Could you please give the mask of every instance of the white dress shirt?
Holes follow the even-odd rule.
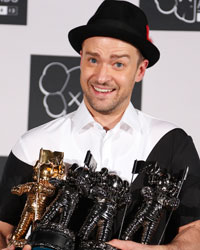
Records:
[[[48,150],[64,152],[64,161],[71,164],[76,162],[83,167],[85,156],[87,151],[90,150],[97,162],[97,170],[100,170],[103,166],[115,172],[122,178],[131,181],[131,176],[132,168],[135,160],[145,160],[159,139],[168,132],[177,127],[169,122],[162,121],[135,109],[131,103],[129,105],[119,123],[112,129],[106,132],[100,124],[95,121],[85,106],[84,102],[82,102],[78,109],[74,112],[33,129],[23,135],[12,149],[13,154],[22,161],[34,166],[39,157],[39,152],[41,148]]]

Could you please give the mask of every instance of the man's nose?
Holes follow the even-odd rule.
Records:
[[[109,65],[105,64],[100,64],[96,70],[97,70],[96,73],[96,78],[97,82],[101,83],[102,84],[110,80],[111,78],[109,67]]]

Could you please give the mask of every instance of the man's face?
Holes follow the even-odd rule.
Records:
[[[130,44],[117,39],[106,37],[93,37],[85,40],[82,47],[81,56],[81,85],[84,95],[84,101],[90,112],[94,115],[95,111],[102,114],[119,114],[123,112],[129,104],[135,81],[136,82],[141,80],[148,64],[148,60],[143,60],[138,64],[140,57],[138,50]]]

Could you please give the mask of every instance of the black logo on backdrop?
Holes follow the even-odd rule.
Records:
[[[0,0],[0,23],[3,24],[11,24],[26,25],[27,21],[27,0]]]
[[[43,103],[45,110],[49,117],[53,118],[57,118],[63,115],[67,114],[68,107],[71,107],[74,103],[78,107],[80,104],[79,97],[81,96],[81,92],[80,90],[75,94],[72,93],[72,91],[68,90],[68,95],[69,95],[71,99],[67,102],[64,95],[65,91],[67,88],[70,80],[71,74],[72,73],[80,69],[80,66],[76,66],[69,69],[67,67],[65,64],[58,62],[51,62],[45,66],[39,80],[39,90],[44,94]],[[57,82],[54,82],[54,87],[53,89],[49,88],[52,83],[51,79],[52,79],[53,74],[57,75],[55,74],[60,71],[65,71],[63,72],[65,75],[65,79],[62,79],[60,83],[58,77]],[[61,108],[60,112],[56,113],[55,114],[53,110],[54,104],[52,100],[57,100],[55,99],[59,100],[62,108]]]
[[[54,56],[32,55],[31,58],[31,69],[30,88],[29,111],[29,122],[28,127],[29,129],[37,126],[56,118],[60,117],[77,109],[81,102],[83,97],[82,92],[80,85],[80,57],[64,57]],[[135,85],[132,97],[132,101],[135,107],[139,109],[141,108],[141,83]]]
[[[140,0],[140,7],[143,9],[147,16],[149,21],[149,25],[151,29],[160,30],[192,30],[196,31],[200,30],[200,0],[151,0],[145,1],[147,0]]]
[[[73,111],[77,109],[80,104],[82,100],[82,93],[80,85],[80,57],[62,57],[52,56],[33,55],[31,58],[31,74],[30,89],[29,112],[29,128],[34,127],[64,115]]]

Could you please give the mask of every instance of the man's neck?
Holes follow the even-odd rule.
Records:
[[[122,114],[114,115],[103,115],[99,114],[94,116],[93,114],[93,116],[94,120],[100,124],[101,124],[103,128],[107,131],[115,127],[116,125],[121,119],[123,115],[123,112]]]
[[[121,119],[126,109],[126,108],[123,109],[119,111],[106,113],[96,111],[92,109],[86,105],[87,108],[93,117],[96,122],[98,123],[107,131],[115,127],[116,125]]]

